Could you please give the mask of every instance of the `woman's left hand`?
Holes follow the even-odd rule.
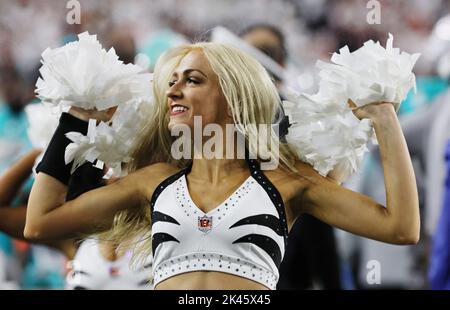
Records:
[[[373,120],[378,119],[376,118],[382,117],[387,113],[396,113],[395,108],[395,104],[390,102],[376,102],[365,105],[361,107],[357,107],[355,103],[349,98],[348,104],[355,116],[360,120],[366,118]]]

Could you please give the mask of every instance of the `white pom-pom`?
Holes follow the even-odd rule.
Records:
[[[395,104],[397,111],[400,104],[406,97],[410,89],[416,87],[415,76],[412,71],[413,67],[421,54],[415,54],[411,55],[393,47],[393,37],[390,33],[387,41],[386,48],[382,47],[379,42],[368,41],[359,49],[351,53],[347,46],[340,49],[339,53],[334,53],[331,58],[332,64],[318,61],[317,66],[320,70],[319,74],[321,79],[320,85],[319,94],[324,95],[332,94],[336,97],[350,99],[358,106],[363,106],[375,102],[391,102]]]
[[[122,169],[122,164],[130,161],[130,153],[135,147],[140,133],[148,121],[152,106],[150,101],[137,100],[123,105],[120,105],[109,123],[100,122],[97,126],[95,120],[89,120],[88,132],[86,136],[76,132],[71,132],[65,135],[73,142],[66,147],[65,162],[69,163],[73,161],[72,172],[81,165],[87,161],[93,163],[96,161],[96,167],[103,169],[104,164],[108,169],[105,178],[114,177],[123,177],[127,172]]]
[[[366,145],[372,134],[372,128],[369,120],[366,119],[361,121],[353,114],[349,108],[342,104],[327,102],[326,103],[314,101],[311,97],[299,94],[292,93],[288,95],[288,100],[284,102],[285,112],[289,116],[291,123],[289,130],[289,134],[286,136],[287,142],[294,146],[300,159],[312,165],[314,169],[324,176],[328,175],[333,169],[339,169],[339,175],[346,178],[356,171],[360,165],[364,154],[367,150]]]
[[[291,93],[284,103],[286,112],[292,124],[286,137],[287,141],[294,146],[300,159],[312,165],[314,169],[324,176],[331,174],[338,175],[343,181],[359,169],[364,155],[367,150],[367,144],[374,136],[374,131],[370,119],[359,120],[353,113],[348,105],[349,98],[359,107],[376,102],[390,102],[396,104],[396,110],[411,88],[415,88],[415,78],[412,69],[420,54],[410,55],[404,52],[400,53],[399,48],[393,48],[393,38],[390,33],[386,48],[372,41],[365,42],[364,46],[352,53],[345,47],[340,50],[340,54],[334,53],[331,59],[332,64],[318,61],[317,66],[320,70],[319,74],[320,78],[319,91],[313,95]]]
[[[54,49],[46,49],[42,54],[42,66],[40,70],[41,75],[36,84],[36,93],[39,98],[54,105],[74,106],[90,110],[91,109],[103,110],[126,103],[137,98],[144,100],[150,100],[146,89],[150,88],[151,74],[142,73],[142,68],[132,64],[122,64],[112,47],[109,51],[104,50],[94,35],[85,32],[78,35],[79,41],[69,43],[62,47]],[[142,83],[148,87],[141,87]]]

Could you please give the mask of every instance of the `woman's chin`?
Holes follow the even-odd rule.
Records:
[[[171,119],[169,122],[168,127],[169,130],[171,131],[177,128],[178,127],[183,127],[185,128],[186,126],[191,127],[189,123],[187,121]]]

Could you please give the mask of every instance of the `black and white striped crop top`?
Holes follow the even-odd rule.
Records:
[[[187,185],[186,176],[190,171],[189,167],[168,178],[159,185],[151,198],[152,218],[152,244],[154,259],[154,285],[178,274],[195,271],[217,271],[235,275],[255,281],[271,289],[275,289],[279,276],[279,267],[285,252],[288,231],[283,202],[279,192],[262,172],[256,160],[247,159],[251,175],[236,191],[217,207],[205,214],[195,204],[190,196]]]

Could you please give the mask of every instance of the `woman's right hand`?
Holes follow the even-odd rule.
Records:
[[[78,118],[87,122],[90,120],[88,119],[94,119],[98,121],[108,122],[111,119],[117,108],[118,107],[112,107],[106,110],[101,111],[95,110],[97,109],[87,110],[82,108],[76,107],[71,107],[68,113]]]

